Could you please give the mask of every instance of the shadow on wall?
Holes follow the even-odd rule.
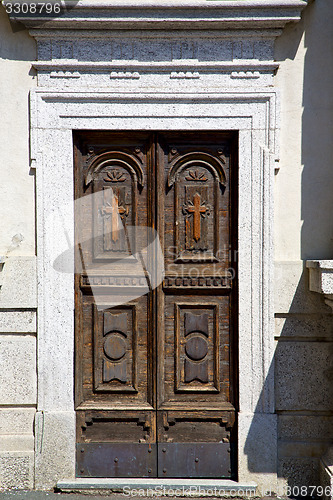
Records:
[[[266,404],[266,398],[270,390],[272,377],[274,376],[274,362],[270,367],[262,390],[254,411],[254,415],[248,432],[244,448],[244,452],[247,457],[247,468],[250,473],[258,474],[276,474],[276,444],[275,437],[276,435],[275,414],[272,419],[270,414],[264,413]],[[272,491],[275,492],[274,485]]]
[[[244,452],[247,457],[247,466],[250,473],[257,474],[275,474],[278,470],[278,478],[292,488],[304,486],[320,485],[319,470],[319,459],[333,442],[333,394],[332,375],[333,353],[333,322],[331,310],[324,302],[320,295],[308,290],[308,274],[305,268],[287,314],[276,314],[276,346],[275,355],[256,406],[254,416],[247,435]],[[263,414],[272,375],[275,380],[275,409],[277,416],[277,447],[274,442],[275,426],[275,419]],[[278,489],[278,494],[286,494],[286,489]],[[258,453],[258,443],[260,443],[260,453]]]
[[[331,371],[333,363],[333,319],[331,309],[326,305],[321,295],[309,291],[308,278],[308,271],[305,266],[287,314],[276,314],[276,335],[277,345],[275,353],[275,387],[276,409],[278,416],[278,475],[288,480],[288,485],[292,487],[320,485],[319,468],[320,458],[333,443],[333,389]]]
[[[333,108],[333,66],[332,62],[333,50],[333,9],[332,0],[316,0],[305,9],[304,21],[306,53],[305,57],[303,97],[302,136],[302,162],[303,166],[302,185],[302,197],[301,214],[303,222],[301,241],[301,259],[333,259]]]
[[[0,59],[6,59],[16,61],[34,61],[37,57],[36,41],[31,37],[26,29],[22,29],[21,25],[16,25],[11,23],[3,5],[0,3]]]
[[[251,473],[276,473],[274,457],[265,450],[265,435],[271,431],[262,426],[263,406],[271,375],[275,374],[275,399],[278,418],[278,444],[277,448],[278,476],[285,479],[290,487],[306,485],[319,485],[319,459],[333,441],[333,387],[332,382],[333,336],[333,323],[332,314],[320,295],[309,291],[307,271],[304,267],[298,284],[284,286],[283,278],[275,282],[282,287],[276,293],[288,295],[288,286],[295,289],[292,301],[282,300],[285,307],[276,314],[277,345],[273,362],[256,406],[254,418],[250,427],[244,451],[248,459],[248,468]],[[301,186],[301,217],[303,221],[301,236],[301,259],[333,259],[333,66],[332,62],[333,48],[333,9],[332,0],[316,0],[310,3],[303,12],[302,19],[297,25],[287,26],[283,34],[276,42],[276,60],[295,59],[303,34],[305,47],[302,128],[301,156],[303,168]],[[253,442],[257,446],[258,440],[262,442],[263,456],[257,457]],[[293,83],[287,82],[292,89]]]

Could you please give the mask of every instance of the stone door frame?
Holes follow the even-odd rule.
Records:
[[[31,149],[33,164],[36,169],[37,197],[38,297],[38,408],[36,422],[36,488],[54,484],[57,480],[75,477],[74,355],[74,275],[56,272],[53,266],[54,259],[73,245],[74,220],[73,205],[73,130],[236,130],[239,134],[239,258],[238,262],[239,312],[239,402],[238,425],[238,478],[239,482],[253,480],[263,486],[274,486],[276,479],[276,416],[274,412],[274,375],[271,366],[274,348],[273,317],[273,238],[272,234],[274,165],[276,157],[277,105],[277,91],[257,88],[254,93],[237,89],[217,93],[178,94],[174,93],[121,93],[62,91],[51,89],[38,89],[31,92]],[[61,223],[55,222],[53,215],[58,206],[63,206]]]

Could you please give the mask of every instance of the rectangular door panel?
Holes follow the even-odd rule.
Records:
[[[77,387],[77,409],[88,409],[93,408],[109,410],[120,408],[142,408],[153,409],[153,398],[151,382],[153,377],[152,370],[152,358],[150,354],[152,347],[147,331],[148,317],[147,295],[122,305],[111,307],[107,305],[110,296],[106,295],[102,297],[94,296],[83,296],[80,339],[77,343],[77,354],[76,367],[82,375],[80,387]],[[97,298],[98,306],[94,303]]]
[[[208,277],[228,277],[228,270],[230,262],[230,140],[225,134],[213,133],[191,133],[180,132],[159,135],[158,144],[159,183],[158,202],[160,209],[159,225],[164,243],[166,277],[183,276],[187,278]],[[199,265],[200,275],[196,272]]]
[[[159,343],[161,361],[160,372],[159,409],[185,409],[194,408],[211,409],[212,407],[229,409],[233,408],[230,402],[230,383],[229,370],[230,362],[229,319],[229,296],[216,297],[204,295],[186,296],[164,294],[164,342]]]
[[[147,231],[137,231],[151,226],[154,219],[152,211],[152,136],[146,133],[108,133],[86,132],[75,135],[76,191],[75,213],[76,259],[76,355],[75,359],[76,373],[77,453],[77,475],[83,477],[152,477],[157,475],[156,442],[156,420],[154,380],[155,354],[152,303],[153,297],[149,294],[149,280],[141,259],[147,246]]]
[[[236,441],[233,359],[235,342],[232,317],[234,294],[232,251],[236,236],[232,231],[232,222],[235,216],[231,209],[233,174],[231,170],[233,145],[229,134],[217,133],[179,133],[160,133],[157,146],[158,162],[158,224],[164,248],[165,276],[162,287],[157,290],[158,318],[157,330],[158,362],[157,400],[158,472],[160,477],[233,477],[235,473],[232,465],[234,454],[233,446]]]

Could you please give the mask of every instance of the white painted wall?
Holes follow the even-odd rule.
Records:
[[[1,226],[0,255],[31,256],[35,254],[34,194],[34,174],[29,172],[29,140],[28,93],[30,88],[35,85],[36,79],[30,63],[36,58],[36,45],[34,39],[24,30],[14,32],[4,9],[1,5],[0,12],[0,115],[1,116],[0,141],[2,146],[1,163]]]
[[[275,57],[282,62],[274,83],[281,89],[281,105],[282,111],[280,171],[276,178],[276,232],[275,245],[277,261],[292,261],[316,258],[329,259],[333,256],[333,170],[332,166],[333,154],[333,94],[332,90],[333,72],[333,12],[331,0],[315,0],[303,11],[301,23],[287,26],[282,36],[277,39]]]
[[[288,478],[282,484],[316,484],[319,480],[319,457],[327,446],[327,440],[333,438],[333,395],[329,376],[333,365],[333,351],[332,314],[319,294],[308,291],[308,273],[304,264],[305,259],[331,259],[333,255],[333,73],[333,10],[332,0],[315,0],[303,11],[301,23],[289,25],[276,42],[275,57],[282,62],[274,82],[281,90],[281,105],[280,170],[275,179],[276,192],[275,196],[276,318],[276,335],[278,340],[276,353],[277,409],[284,412],[279,417],[279,469],[280,477]]]
[[[0,488],[32,488],[34,473],[34,446],[33,425],[36,403],[36,294],[34,174],[29,167],[29,120],[28,97],[29,89],[35,85],[34,71],[31,70],[31,62],[36,56],[36,47],[35,42],[26,31],[18,27],[13,28],[10,24],[4,8],[0,5],[0,108],[1,180],[0,211],[1,215],[0,232],[0,257],[5,258],[3,268],[0,264],[0,388]]]

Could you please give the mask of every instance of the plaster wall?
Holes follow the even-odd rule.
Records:
[[[0,276],[0,362],[1,366],[0,387],[0,488],[34,488],[34,436],[33,432],[36,403],[36,284],[35,242],[35,216],[34,173],[29,170],[29,112],[28,97],[29,91],[35,84],[34,72],[31,68],[31,60],[36,59],[36,44],[26,31],[13,29],[2,5],[0,11],[0,101],[1,185]]]
[[[280,169],[275,178],[275,267],[276,357],[275,361],[276,379],[276,409],[278,413],[278,447],[279,477],[284,478],[281,485],[319,484],[319,458],[332,440],[333,416],[332,370],[333,358],[333,325],[331,311],[320,295],[309,291],[308,273],[303,262],[307,259],[331,259],[333,254],[333,172],[332,168],[333,148],[333,95],[332,88],[333,68],[329,61],[333,61],[333,13],[331,0],[315,0],[302,12],[302,19],[298,24],[287,26],[282,35],[276,40],[275,59],[281,62],[274,82],[281,92]]]

